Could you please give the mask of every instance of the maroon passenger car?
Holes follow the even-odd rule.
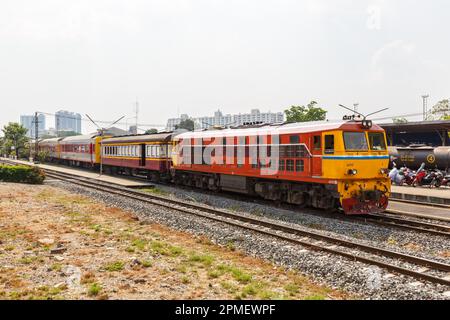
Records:
[[[103,164],[105,172],[142,175],[146,175],[150,179],[156,181],[169,178],[169,170],[171,166],[171,161],[172,141],[171,143],[172,132],[163,133],[144,135],[127,136],[104,139],[102,143]]]

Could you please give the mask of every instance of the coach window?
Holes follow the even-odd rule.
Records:
[[[284,171],[285,169],[285,160],[279,160],[279,171]]]
[[[298,135],[294,136],[290,136],[290,144],[299,144],[300,140]]]
[[[313,145],[315,150],[320,150],[321,148],[321,136],[314,136],[313,139]]]
[[[286,171],[293,172],[294,170],[294,160],[286,160]]]
[[[325,154],[334,154],[335,148],[335,142],[334,135],[326,135],[325,138]]]
[[[296,160],[296,172],[304,172],[304,160]]]
[[[158,146],[155,146],[155,153],[157,158],[159,158],[161,154],[160,146],[156,145]]]

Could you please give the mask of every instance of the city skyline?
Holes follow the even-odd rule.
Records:
[[[246,122],[263,122],[268,124],[275,123],[282,123],[284,120],[284,112],[261,112],[259,109],[255,108],[250,110],[251,111],[246,113],[230,114],[228,113],[224,115],[220,109],[214,112],[214,116],[207,116],[193,117],[187,114],[183,114],[176,118],[168,118],[166,126],[166,130],[170,131],[175,130],[177,125],[178,125],[183,121],[189,119],[194,121],[195,129],[207,129],[216,126],[224,127],[231,126],[237,126],[242,125]]]

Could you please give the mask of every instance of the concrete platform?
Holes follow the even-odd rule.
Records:
[[[410,216],[423,218],[427,218],[439,220],[446,221],[450,222],[450,208],[435,207],[428,205],[422,205],[407,203],[399,202],[395,202],[391,201],[388,207],[387,212],[395,214],[407,215]]]
[[[99,176],[99,173],[91,170],[72,168],[67,167],[58,165],[38,164],[31,163],[27,161],[6,159],[0,157],[0,160],[5,160],[19,164],[26,165],[37,166],[45,170],[46,169],[55,171],[63,173],[74,174],[79,176],[112,184],[129,188],[150,188],[154,187],[154,184],[144,181],[140,181],[136,179],[106,175]]]
[[[402,186],[392,186],[391,192],[391,198],[396,199],[417,202],[428,204],[433,204],[446,205],[450,206],[450,188],[446,187],[440,188],[416,187],[418,188]]]

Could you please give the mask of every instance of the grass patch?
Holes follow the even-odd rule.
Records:
[[[62,270],[62,265],[58,263],[56,263],[51,266],[51,270],[54,271],[58,272]]]
[[[200,263],[206,266],[210,266],[213,262],[215,257],[209,254],[200,254],[192,253],[190,257],[189,256],[189,261],[192,262]]]
[[[97,296],[100,292],[102,288],[101,287],[98,283],[92,283],[89,287],[87,292],[89,296]]]
[[[223,273],[217,270],[209,270],[208,273],[208,277],[212,279],[216,279],[220,277]]]
[[[168,195],[169,193],[156,187],[152,188],[147,188],[141,189],[141,191],[157,195]]]
[[[152,263],[150,260],[146,260],[142,261],[142,266],[146,268],[152,267],[153,264]]]
[[[184,284],[189,284],[191,281],[189,277],[188,276],[184,276],[181,278],[181,282]]]
[[[34,262],[37,258],[38,257],[24,257],[18,260],[18,262],[22,264],[30,264]]]
[[[136,239],[132,241],[132,246],[139,250],[143,251],[145,250],[147,245],[147,241],[142,239]]]
[[[120,271],[124,269],[124,263],[120,261],[116,261],[108,264],[104,266],[104,269],[111,272]]]
[[[235,293],[238,289],[232,282],[229,281],[225,281],[220,283],[221,287],[228,291],[231,294]]]
[[[287,284],[284,288],[289,294],[290,296],[294,296],[299,292],[299,288],[298,285],[294,284]]]
[[[236,267],[231,267],[230,270],[231,274],[235,280],[236,280],[241,283],[248,283],[252,281],[252,275],[251,275]]]
[[[101,227],[102,229],[101,225],[97,225],[99,224],[95,225],[92,225],[91,228],[93,230],[96,232],[97,232],[101,231]]]
[[[281,297],[278,293],[268,290],[263,290],[258,293],[258,297],[263,300],[276,300],[281,299]]]
[[[150,242],[150,248],[153,252],[161,255],[170,256],[178,256],[184,252],[182,248],[177,246],[173,246],[166,243],[162,241],[154,240]]]

